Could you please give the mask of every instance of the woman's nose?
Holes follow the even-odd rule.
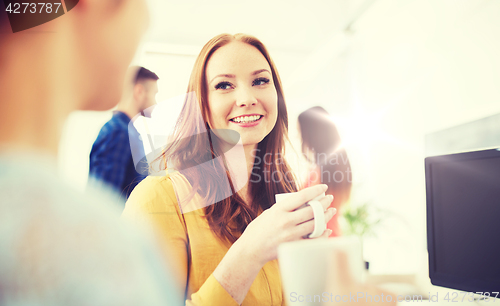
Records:
[[[240,87],[238,90],[237,98],[236,102],[237,106],[249,106],[254,105],[258,102],[252,90],[252,88],[244,88]]]

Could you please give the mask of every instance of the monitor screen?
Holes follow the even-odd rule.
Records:
[[[427,227],[430,277],[433,284],[445,287],[471,292],[500,292],[500,150],[486,150],[426,158]]]

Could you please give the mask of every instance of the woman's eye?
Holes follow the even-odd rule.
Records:
[[[216,90],[220,89],[225,90],[231,89],[232,88],[232,84],[228,82],[224,82],[226,81],[218,83],[215,87]]]
[[[258,78],[253,81],[253,86],[256,86],[268,84],[271,81],[267,78],[261,77],[263,78]]]

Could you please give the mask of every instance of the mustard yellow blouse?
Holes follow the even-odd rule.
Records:
[[[211,230],[205,217],[203,209],[198,209],[182,214],[178,204],[179,194],[189,192],[191,186],[184,176],[177,172],[164,176],[149,176],[135,188],[126,204],[122,217],[141,226],[149,228],[158,241],[166,261],[177,272],[180,289],[185,291],[186,305],[238,305],[235,301],[212,275],[213,272],[232,244],[220,240]],[[282,289],[277,260],[273,260],[264,265],[254,281],[242,305],[284,305]]]

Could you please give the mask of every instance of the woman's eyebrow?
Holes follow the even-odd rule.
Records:
[[[252,75],[256,75],[263,72],[268,72],[270,74],[272,73],[267,69],[259,69],[261,70],[257,70],[252,73]]]
[[[213,78],[212,79],[210,82],[211,84],[213,81],[213,80],[219,77],[234,78],[235,78],[235,75],[231,74],[220,74],[218,75],[217,75]]]
[[[219,77],[233,78],[237,77],[233,74],[221,74],[217,75],[213,78],[212,79],[209,83],[209,84],[213,82],[213,80]],[[251,73],[251,75],[256,75],[263,72],[268,72],[270,74],[272,73],[267,69],[260,69]]]

